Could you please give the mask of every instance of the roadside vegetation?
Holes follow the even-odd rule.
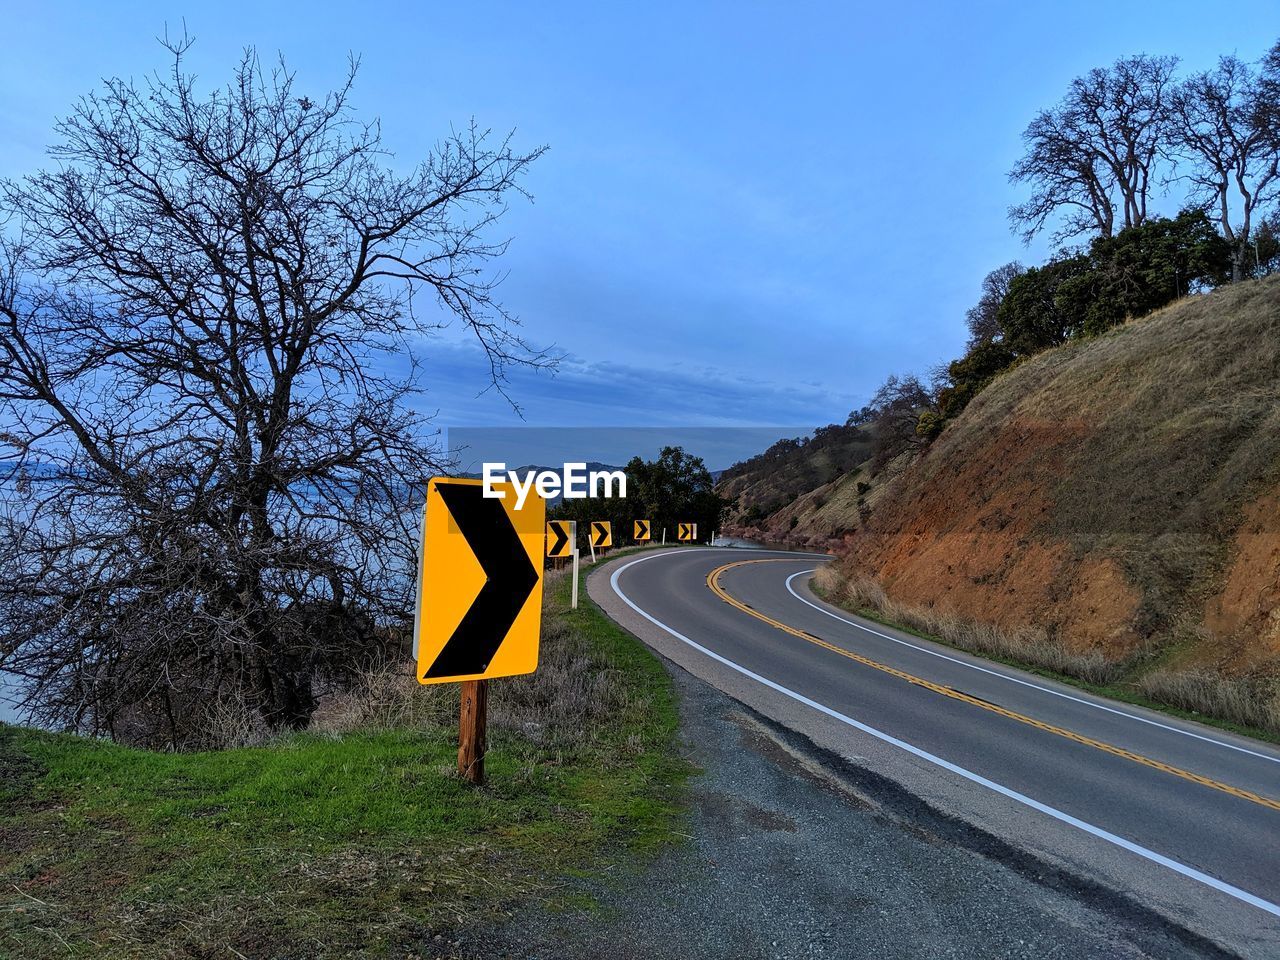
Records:
[[[1280,277],[1268,277],[1187,299],[1096,339],[1072,342],[1029,360],[988,388],[933,446],[888,486],[868,522],[849,537],[838,570],[853,583],[871,580],[896,604],[1018,637],[1031,633],[1046,655],[1023,658],[1090,680],[1120,679],[1149,698],[1252,727],[1275,730],[1280,681],[1275,612],[1280,594],[1280,568],[1276,564],[1280,441]]]
[[[822,598],[849,611],[943,644],[1070,683],[1104,696],[1145,706],[1266,740],[1280,743],[1280,690],[1266,677],[1226,677],[1207,670],[1183,670],[1160,668],[1144,672],[1144,660],[1112,661],[1097,651],[1073,652],[1051,639],[1045,630],[1031,625],[1008,629],[964,618],[928,607],[894,602],[873,579],[847,579],[833,565],[823,565],[814,576],[813,587]]]
[[[368,671],[349,690],[322,700],[309,732],[262,734],[248,727],[240,732],[255,745],[195,753],[158,753],[97,739],[0,726],[0,957],[314,957],[449,956],[453,939],[472,925],[498,921],[517,905],[561,903],[566,878],[671,840],[687,766],[675,753],[676,703],[670,680],[658,661],[583,597],[578,611],[568,609],[568,578],[549,571],[540,666],[536,674],[491,683],[487,787],[473,789],[456,775],[458,691],[456,685],[420,687],[405,664]]]
[[[539,671],[491,686],[487,788],[474,789],[456,777],[458,687],[419,687],[403,654],[414,614],[419,527],[426,480],[452,469],[420,404],[422,346],[452,322],[488,359],[488,386],[503,391],[506,369],[550,367],[554,359],[528,343],[495,292],[507,243],[499,223],[544,149],[474,124],[450,131],[423,155],[391,159],[378,120],[352,106],[358,61],[334,91],[307,90],[285,64],[247,49],[221,86],[190,73],[191,38],[164,36],[159,71],[104,81],[56,122],[46,168],[0,184],[0,667],[43,730],[0,726],[0,957],[315,957],[449,955],[448,936],[521,904],[559,898],[563,877],[668,838],[685,769],[675,750],[676,705],[663,667],[590,604],[567,610],[568,581],[550,572]],[[721,508],[702,462],[670,449],[640,473],[653,501],[713,523]]]
[[[175,751],[217,747],[219,730],[247,716],[268,731],[305,730],[326,691],[348,684],[390,655],[413,612],[421,499],[428,479],[450,469],[434,426],[421,414],[422,368],[413,358],[450,322],[475,338],[496,388],[511,365],[545,366],[550,358],[525,344],[494,290],[506,246],[497,224],[544,148],[521,149],[476,125],[454,130],[422,156],[390,159],[378,121],[352,106],[358,61],[336,90],[306,90],[285,64],[247,49],[221,87],[191,74],[191,39],[166,35],[157,72],[113,79],[73,103],[55,126],[46,168],[0,184],[0,650],[0,667],[17,679],[26,706],[48,725],[108,735],[117,742]]]

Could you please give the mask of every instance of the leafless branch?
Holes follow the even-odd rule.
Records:
[[[59,126],[52,167],[0,186],[0,472],[0,665],[27,680],[28,703],[43,720],[177,748],[201,742],[220,703],[244,701],[270,726],[302,726],[315,706],[315,684],[368,661],[410,613],[417,519],[413,503],[438,465],[433,431],[413,407],[421,386],[411,361],[415,339],[452,320],[464,324],[484,347],[494,384],[511,365],[549,362],[519,337],[514,319],[497,300],[489,266],[507,247],[490,234],[541,148],[526,152],[474,125],[448,135],[416,169],[400,174],[388,167],[377,124],[358,121],[348,103],[356,63],[341,88],[321,98],[306,96],[283,63],[266,66],[247,50],[226,88],[201,95],[182,62],[190,40],[166,41],[173,66],[140,86],[117,78],[80,100]]]

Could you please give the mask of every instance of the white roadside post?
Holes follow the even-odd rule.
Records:
[[[571,609],[577,609],[578,605],[578,589],[579,567],[579,550],[575,541],[573,552],[573,557],[571,597]]]
[[[589,533],[588,539],[591,555],[591,560],[593,564],[596,562],[593,531],[591,531],[589,526],[588,534]]]

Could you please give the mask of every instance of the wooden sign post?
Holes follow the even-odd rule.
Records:
[[[461,699],[458,762],[458,774],[472,784],[479,786],[484,784],[484,762],[486,742],[487,680],[468,680],[461,683]]]
[[[500,496],[487,496],[480,480],[469,478],[434,478],[429,481],[425,506],[415,621],[414,648],[419,683],[460,682],[458,774],[477,787],[485,782],[487,682],[490,678],[529,674],[536,670],[542,609],[544,558],[548,545],[544,500],[537,496],[518,509],[513,484],[497,484]]]

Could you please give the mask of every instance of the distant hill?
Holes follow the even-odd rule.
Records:
[[[757,540],[823,548],[836,544],[857,525],[858,519],[892,471],[871,476],[872,432],[869,426],[835,424],[820,428],[807,437],[781,440],[763,453],[724,470],[716,485],[717,492],[734,503],[724,525],[724,532]]]
[[[1280,725],[1280,673],[1280,276],[1188,298],[1096,338],[1074,341],[1031,358],[995,379],[925,452],[872,479],[864,463],[828,480],[830,453],[805,445],[770,463],[747,464],[721,487],[740,491],[748,508],[738,515],[763,533],[839,544],[838,573],[855,604],[874,596],[904,616],[989,626],[1094,663],[1099,677],[1124,679],[1150,695],[1192,706],[1206,699],[1188,688],[1192,677],[1239,678]],[[847,466],[861,448],[846,434]],[[749,506],[763,505],[764,516],[749,517]],[[806,476],[820,482],[801,492]]]

